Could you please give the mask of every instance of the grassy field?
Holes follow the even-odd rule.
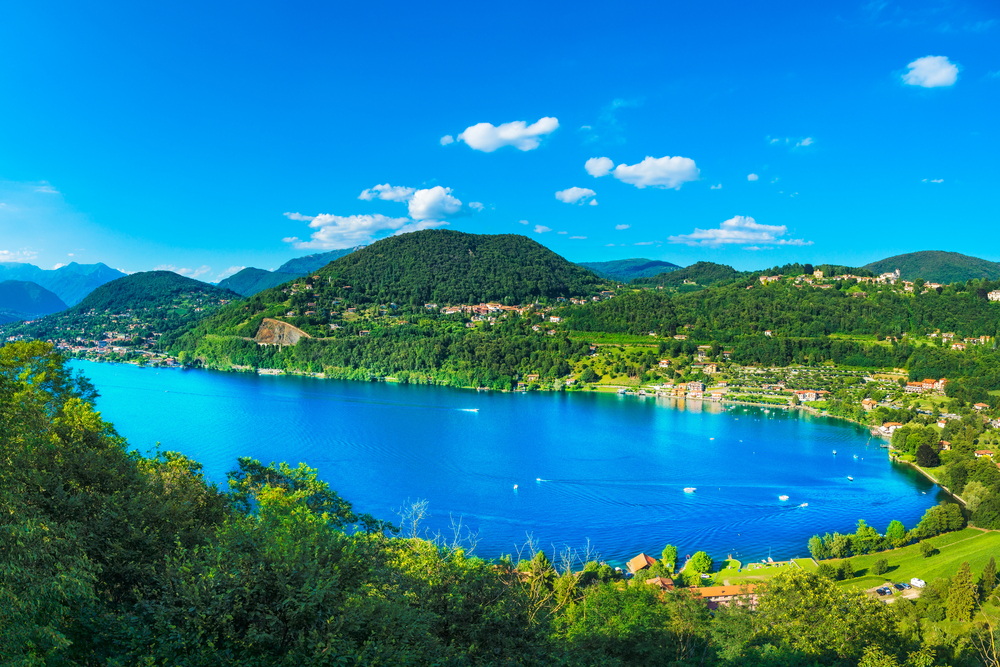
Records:
[[[791,568],[796,568],[800,567],[808,571],[814,571],[816,567],[810,559],[798,559],[788,562],[770,564],[756,563],[748,563],[744,568],[739,561],[731,560],[725,561],[715,575],[711,585],[725,585],[726,580],[731,585],[739,585],[747,583],[760,583],[766,581]]]
[[[992,555],[1000,558],[1000,532],[968,528],[939,536],[926,540],[939,551],[928,558],[922,557],[918,543],[890,551],[849,558],[857,576],[853,579],[839,582],[839,586],[870,588],[888,581],[899,582],[908,582],[914,577],[929,581],[939,578],[953,576],[963,562],[967,561],[977,577]],[[880,558],[885,558],[889,564],[888,572],[883,575],[867,574],[873,563]],[[836,567],[841,561],[832,559],[826,562]]]

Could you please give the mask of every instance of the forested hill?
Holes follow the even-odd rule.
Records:
[[[302,276],[314,272],[332,262],[351,253],[363,248],[366,246],[360,245],[350,248],[333,250],[323,253],[318,253],[292,259],[281,265],[275,272]]]
[[[747,274],[739,271],[730,266],[710,262],[700,261],[688,267],[678,269],[648,277],[636,278],[631,282],[636,285],[677,287],[683,285],[687,281],[703,286],[730,283]]]
[[[0,283],[0,323],[4,323],[32,317],[45,315],[63,310],[67,305],[55,294],[35,283],[27,281],[6,280]]]
[[[248,266],[235,274],[219,282],[218,287],[232,291],[244,296],[251,296],[257,293],[296,279],[302,274],[285,273],[277,271],[273,272]]]
[[[430,302],[441,304],[476,303],[484,301],[502,301],[508,304],[517,304],[531,301],[538,297],[569,297],[593,293],[602,281],[592,272],[574,264],[527,237],[516,235],[477,235],[448,230],[425,230],[384,239],[339,259],[318,272],[322,280],[334,285],[351,286],[351,301],[420,305]]]
[[[591,270],[600,276],[625,282],[637,278],[650,277],[682,268],[678,265],[664,261],[641,258],[628,259],[600,262],[578,262],[579,265]]]
[[[902,279],[909,280],[921,279],[941,283],[964,282],[971,279],[980,279],[995,280],[1000,279],[1000,263],[990,261],[953,252],[939,251],[922,251],[892,257],[871,263],[863,267],[877,274],[895,271],[898,267]]]
[[[122,312],[172,305],[180,298],[210,298],[228,300],[235,300],[241,297],[234,292],[221,288],[168,271],[151,271],[132,274],[106,284],[95,290],[76,306],[67,311],[73,313],[84,313],[92,310],[99,312]]]

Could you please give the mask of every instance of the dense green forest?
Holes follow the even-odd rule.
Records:
[[[112,281],[96,289],[82,301],[67,312],[67,314],[81,314],[90,311],[105,312],[125,312],[129,310],[152,309],[173,304],[179,296],[202,297],[226,300],[239,299],[238,294],[200,281],[185,277],[171,271],[151,271],[137,273]]]
[[[900,270],[901,278],[908,280],[922,279],[940,283],[965,282],[972,279],[990,280],[995,281],[1000,279],[1000,264],[990,261],[953,252],[939,251],[922,251],[896,256],[870,263],[864,267],[878,274]]]
[[[681,287],[687,281],[703,286],[729,283],[745,275],[730,266],[704,261],[700,261],[690,266],[646,277],[640,277],[633,279],[632,284],[639,286]]]
[[[317,272],[321,279],[338,286],[351,286],[351,299],[358,303],[368,302],[419,305],[429,302],[445,304],[499,301],[513,305],[532,301],[539,297],[564,297],[585,295],[594,291],[601,281],[590,271],[571,263],[533,240],[517,235],[476,235],[444,230],[426,230],[383,239],[341,258]]]
[[[675,264],[665,261],[640,258],[627,259],[598,262],[579,262],[577,263],[604,278],[626,282],[636,278],[650,277],[683,268]]]
[[[830,578],[791,569],[756,589],[757,605],[738,603],[712,612],[686,588],[687,574],[675,574],[679,587],[666,592],[637,578],[628,583],[607,565],[570,558],[564,562],[538,551],[523,559],[482,560],[460,539],[426,539],[404,511],[402,531],[382,518],[360,515],[311,469],[239,459],[225,490],[206,481],[197,462],[172,452],[141,456],[93,410],[94,391],[84,377],[74,377],[48,344],[14,343],[0,348],[0,640],[0,659],[6,665],[517,665],[676,666],[693,665],[816,666],[976,665],[994,659],[991,629],[970,624],[965,634],[924,636],[918,607],[903,599],[889,606],[859,591],[840,588]],[[951,587],[961,592],[968,574],[958,571]]]

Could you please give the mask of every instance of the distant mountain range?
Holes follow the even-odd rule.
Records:
[[[249,296],[312,273],[332,262],[366,246],[358,246],[350,248],[334,250],[324,253],[314,254],[292,259],[283,264],[273,272],[253,267],[248,267],[233,275],[219,282],[219,287],[230,290],[244,296]]]
[[[598,275],[604,278],[618,280],[626,282],[636,278],[645,278],[680,269],[679,265],[664,261],[641,258],[626,259],[602,262],[578,262],[578,264],[593,271]]]
[[[31,281],[6,280],[0,283],[0,324],[22,320],[26,320],[65,310],[67,306],[56,294]]]
[[[54,293],[68,306],[75,305],[96,288],[111,281],[127,275],[102,263],[83,265],[74,262],[54,270],[45,270],[33,265],[24,263],[0,263],[0,280],[30,281]]]
[[[941,283],[963,282],[972,279],[980,279],[997,280],[1000,276],[1000,263],[990,261],[953,252],[939,251],[920,251],[896,256],[870,263],[864,267],[877,274],[891,272],[899,268],[901,278],[905,280],[914,280],[918,278]]]

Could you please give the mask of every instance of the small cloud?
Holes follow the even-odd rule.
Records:
[[[814,143],[814,139],[810,137],[806,137],[795,144],[798,147],[804,147],[812,145]]]
[[[474,202],[469,202],[469,208],[474,210],[478,212],[478,211],[482,211],[485,207],[481,202]]]
[[[526,225],[530,224],[528,220],[518,220],[519,224]]]
[[[770,144],[774,144],[782,142],[780,138],[771,138],[769,142]]]
[[[588,188],[572,187],[565,190],[555,192],[555,198],[565,203],[572,204],[582,204],[589,199],[595,196],[596,192]]]
[[[569,238],[572,240],[584,240],[588,238],[585,236],[570,236]]]
[[[769,250],[774,248],[771,246],[749,246],[744,248],[746,250],[752,251]]]
[[[719,184],[710,186],[710,189],[714,190],[721,189],[722,189],[722,185],[720,182]]]
[[[565,235],[569,233],[565,231],[558,231],[557,234],[561,235]]]
[[[535,225],[533,232],[540,234],[552,231],[552,229],[546,226],[542,225]]]
[[[63,263],[56,263],[52,268],[52,270],[56,270],[65,266],[67,266],[67,264]]]
[[[290,212],[286,212],[282,215],[292,220],[299,221],[311,221],[315,218],[312,216],[306,216],[301,214],[297,212],[294,213]]]
[[[454,139],[452,135],[444,135],[440,140],[440,145],[445,146],[454,143]]]
[[[659,158],[648,156],[642,161],[633,165],[620,164],[614,169],[613,174],[616,179],[642,189],[646,187],[653,187],[667,189],[680,189],[685,182],[697,181],[700,176],[700,171],[696,166],[695,161],[689,158],[678,156],[666,156]]]
[[[593,177],[602,177],[610,173],[614,167],[614,163],[610,158],[604,157],[599,157],[595,158],[591,158],[586,161],[584,166],[586,171]]]
[[[642,242],[637,242],[632,245],[636,246],[647,246],[652,245],[656,242],[652,241],[646,241]]]
[[[222,280],[229,277],[234,274],[239,272],[246,268],[245,266],[232,266],[216,275],[216,280]]]
[[[376,198],[387,201],[400,202],[410,201],[417,189],[401,186],[392,186],[388,183],[374,186],[373,188],[365,189],[358,197],[359,200],[370,201]]]
[[[0,250],[0,263],[26,263],[34,260],[38,253],[28,248],[23,248],[16,251]]]
[[[42,181],[40,186],[35,189],[35,192],[39,193],[48,194],[60,194],[60,192],[52,186],[47,181]]]
[[[378,238],[437,227],[448,223],[432,220],[414,220],[406,217],[392,218],[380,214],[341,216],[330,214],[320,214],[311,218],[309,227],[316,230],[310,236],[310,240],[304,242],[296,237],[286,237],[283,241],[291,244],[298,249],[322,249],[326,250],[339,249],[368,244]]]
[[[584,125],[580,127],[580,130],[591,130],[593,126],[589,125]]]
[[[752,173],[747,176],[747,180],[752,182],[753,181],[757,181],[759,178],[757,174],[753,173]]]
[[[70,257],[74,257],[74,253],[68,253],[69,258]]]
[[[211,272],[211,267],[206,265],[196,268],[179,268],[173,265],[167,264],[162,264],[153,268],[154,271],[171,271],[180,275],[194,279]]]
[[[621,230],[625,230],[630,228],[630,224],[619,224],[615,226],[615,229],[621,231]]]
[[[777,183],[780,179],[780,177],[775,177],[770,183],[772,184]]]
[[[553,117],[544,117],[529,126],[525,121],[516,121],[495,126],[489,123],[480,123],[469,127],[457,136],[457,141],[463,141],[472,148],[484,152],[492,152],[504,146],[512,146],[521,151],[530,151],[540,146],[541,138],[555,131],[559,126],[558,120]]]
[[[591,206],[596,206],[598,205],[598,201],[596,199],[592,199],[589,203],[588,205]]]
[[[452,189],[440,186],[436,186],[429,189],[417,190],[408,201],[408,208],[410,217],[417,221],[426,220],[439,220],[451,215],[461,212],[462,202],[451,195]]]
[[[929,179],[923,178],[922,182],[928,183],[926,182],[939,184],[944,182],[944,179]]]
[[[717,247],[721,245],[734,245],[754,244],[762,242],[780,245],[801,246],[810,245],[814,242],[800,239],[779,239],[787,233],[787,227],[783,225],[763,225],[758,223],[750,216],[736,216],[721,223],[718,228],[710,229],[704,229],[696,228],[691,234],[670,236],[668,240],[672,243],[680,243],[691,246],[704,246]]]
[[[951,63],[946,56],[927,56],[916,59],[907,65],[908,71],[901,76],[905,85],[910,85],[928,88],[952,86],[956,83],[960,68],[955,64]]]
[[[613,247],[616,245],[613,243],[609,243],[604,245],[606,246],[604,247]]]

